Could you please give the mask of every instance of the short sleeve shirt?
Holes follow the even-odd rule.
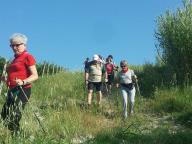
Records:
[[[127,84],[132,83],[132,76],[135,76],[134,71],[130,69],[125,73],[121,72],[119,72],[118,76],[121,84]]]
[[[8,68],[8,78],[7,83],[10,88],[13,88],[18,85],[16,84],[15,80],[18,79],[24,80],[25,79],[31,75],[29,68],[29,66],[35,65],[36,62],[33,56],[27,52],[26,51],[22,53],[23,54],[17,55],[15,56],[14,60],[13,60]],[[31,87],[31,84],[29,84],[24,87]]]
[[[87,70],[86,68],[86,73],[89,73],[88,81],[93,82],[101,82],[102,78],[102,73],[105,72],[104,66],[100,63],[95,64],[94,62],[89,62],[89,65]]]
[[[113,74],[113,72],[115,65],[111,63],[106,63],[105,66],[107,73],[108,74]]]

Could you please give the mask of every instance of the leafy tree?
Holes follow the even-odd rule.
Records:
[[[172,74],[176,74],[177,84],[184,84],[187,80],[188,82],[192,80],[192,4],[189,0],[185,0],[184,2],[183,0],[183,8],[178,8],[175,13],[168,11],[163,15],[159,16],[157,19],[157,28],[155,34],[155,36],[157,40],[157,47],[158,53],[163,60],[166,66],[173,68],[172,69]]]

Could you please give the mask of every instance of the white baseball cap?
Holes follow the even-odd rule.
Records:
[[[93,55],[93,60],[99,60],[99,56],[96,54]]]

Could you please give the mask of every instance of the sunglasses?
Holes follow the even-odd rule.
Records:
[[[125,65],[121,65],[121,68],[127,67]]]
[[[23,44],[25,43],[21,43],[19,44],[11,44],[10,47],[15,48],[13,47],[18,47]]]

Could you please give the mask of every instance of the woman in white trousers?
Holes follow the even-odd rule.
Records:
[[[128,101],[128,97],[129,99],[129,115],[133,114],[134,112],[135,93],[136,92],[135,88],[134,83],[137,79],[136,74],[135,76],[134,71],[128,68],[128,64],[126,60],[122,60],[120,63],[121,71],[118,73],[117,78],[117,86],[118,88],[120,84],[121,94],[122,92],[123,106],[123,114],[124,118],[127,118],[128,114],[127,109]]]

